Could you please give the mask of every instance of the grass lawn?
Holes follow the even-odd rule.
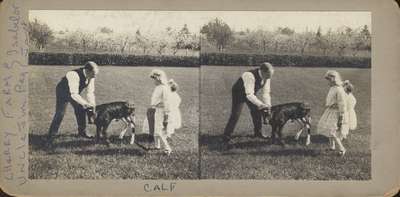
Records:
[[[231,88],[233,84],[248,67],[201,66],[200,124],[200,140],[201,178],[206,179],[273,179],[322,180],[366,180],[371,179],[370,121],[371,111],[371,69],[337,68],[342,75],[343,79],[349,79],[355,86],[354,94],[357,100],[356,111],[358,118],[358,129],[351,132],[344,144],[347,149],[345,157],[339,157],[336,152],[326,151],[328,144],[327,138],[315,134],[316,125],[324,109],[325,98],[329,88],[327,82],[323,77],[328,68],[315,68],[277,67],[271,83],[272,104],[278,104],[296,101],[306,101],[312,105],[312,144],[307,147],[304,146],[304,135],[297,144],[293,139],[293,135],[299,127],[295,124],[287,124],[283,131],[285,138],[289,145],[283,149],[277,145],[270,145],[266,140],[252,138],[253,128],[248,108],[244,107],[241,117],[233,134],[234,139],[230,143],[228,148],[222,145],[220,139],[231,110]],[[270,128],[263,128],[269,135]]]
[[[230,90],[233,83],[248,67],[203,66],[200,70],[195,68],[163,68],[170,78],[174,78],[179,83],[182,100],[181,108],[183,120],[183,126],[170,141],[175,152],[169,157],[156,150],[146,151],[137,145],[129,145],[127,136],[123,141],[118,139],[119,130],[123,127],[120,122],[113,122],[109,129],[112,143],[110,147],[95,143],[91,140],[76,138],[76,125],[72,107],[69,107],[56,140],[57,149],[53,152],[46,152],[42,146],[54,112],[55,100],[55,85],[62,76],[74,67],[60,66],[31,66],[29,82],[30,131],[29,140],[30,153],[29,164],[29,178],[34,179],[209,179],[285,179],[312,180],[371,180],[370,119],[371,94],[370,69],[361,69],[343,68],[337,69],[345,79],[352,81],[355,86],[354,94],[358,102],[356,108],[359,129],[351,132],[344,144],[348,150],[344,157],[338,157],[335,152],[327,151],[327,139],[315,134],[315,127],[323,111],[324,100],[329,88],[323,76],[328,68],[313,68],[277,67],[271,84],[273,104],[277,104],[295,101],[305,101],[311,104],[313,121],[312,132],[312,145],[304,147],[304,135],[297,144],[292,137],[299,126],[288,123],[283,132],[289,145],[283,149],[279,146],[269,144],[266,140],[252,138],[252,123],[246,106],[238,123],[229,150],[221,144],[220,137],[229,116],[231,104]],[[107,66],[102,68],[96,82],[96,99],[98,104],[121,100],[134,100],[137,107],[137,125],[141,128],[147,106],[154,86],[148,77],[151,67],[127,67]],[[138,143],[146,147],[152,146],[144,137],[139,135],[137,139]],[[95,133],[94,125],[89,125],[89,131]],[[270,132],[267,127],[264,132]]]
[[[183,127],[175,133],[170,142],[174,152],[169,157],[157,150],[146,151],[136,144],[130,146],[128,136],[122,141],[118,139],[119,132],[123,126],[120,122],[113,122],[108,130],[112,143],[110,147],[94,143],[94,140],[77,138],[77,127],[72,107],[69,106],[60,128],[58,137],[55,141],[56,147],[55,152],[49,152],[44,149],[43,145],[55,108],[55,87],[58,81],[70,70],[75,67],[63,66],[29,66],[29,89],[30,126],[29,137],[29,179],[36,179],[198,179],[198,158],[199,104],[199,68],[162,68],[167,74],[169,78],[173,78],[180,86],[179,94],[182,98],[181,109],[183,120]],[[133,100],[136,105],[137,131],[140,131],[147,107],[149,106],[151,94],[154,88],[153,82],[148,76],[153,67],[130,67],[106,66],[100,68],[100,73],[96,79],[96,100],[98,104],[115,101]],[[138,143],[145,147],[151,147],[151,144],[140,134],[137,138]],[[95,128],[92,124],[88,126],[89,132],[95,134]]]

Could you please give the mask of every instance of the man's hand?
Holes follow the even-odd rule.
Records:
[[[87,109],[91,107],[95,107],[94,106],[88,103],[82,105],[84,109]]]
[[[259,105],[258,108],[259,110],[267,108],[270,108],[270,106],[266,104],[262,103],[264,104]]]

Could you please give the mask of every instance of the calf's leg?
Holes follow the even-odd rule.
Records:
[[[123,118],[121,119],[124,124],[124,128],[121,132],[119,136],[120,139],[124,139],[123,138],[127,131],[128,127],[128,122],[124,119],[126,118]]]

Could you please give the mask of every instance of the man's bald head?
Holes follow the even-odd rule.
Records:
[[[88,61],[85,65],[84,68],[87,72],[87,75],[91,78],[95,78],[98,73],[99,73],[99,69],[97,64],[96,63],[92,61]]]
[[[265,63],[261,63],[260,68],[260,69],[262,73],[263,78],[268,79],[266,78],[271,78],[272,74],[273,76],[274,70],[274,69],[271,63],[267,62],[263,62]]]

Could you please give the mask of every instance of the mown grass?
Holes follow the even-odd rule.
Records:
[[[200,142],[201,178],[206,179],[277,179],[316,180],[366,180],[371,179],[370,118],[371,96],[370,69],[363,69],[337,68],[344,79],[349,79],[355,86],[354,94],[357,100],[356,112],[358,116],[358,129],[350,133],[349,138],[343,142],[348,151],[344,157],[339,157],[337,152],[327,151],[328,145],[327,138],[315,134],[317,123],[324,110],[325,97],[329,88],[327,83],[323,76],[328,68],[315,68],[277,67],[271,83],[273,104],[277,104],[295,101],[305,101],[311,104],[313,121],[312,130],[312,145],[304,147],[304,135],[297,144],[293,139],[294,132],[298,129],[298,125],[289,123],[285,127],[283,132],[289,145],[285,148],[269,144],[268,140],[252,138],[252,124],[247,107],[243,107],[243,112],[233,135],[233,139],[228,145],[224,145],[220,138],[231,111],[231,86],[243,72],[249,69],[249,67],[230,67],[202,66],[201,71],[201,87],[200,108],[201,116],[200,120],[201,126]],[[263,131],[269,134],[270,128],[265,127]]]
[[[285,138],[289,145],[283,149],[279,146],[269,144],[267,140],[252,138],[252,125],[249,113],[245,107],[234,133],[234,138],[227,147],[221,143],[220,138],[229,115],[231,102],[230,89],[233,83],[247,67],[228,67],[202,66],[200,76],[201,81],[199,85],[199,68],[164,68],[168,74],[180,84],[180,93],[183,99],[181,107],[184,123],[183,128],[177,131],[171,142],[175,152],[169,157],[154,149],[143,150],[151,146],[144,136],[137,136],[139,145],[128,145],[128,137],[121,141],[117,137],[122,126],[119,122],[112,123],[109,129],[111,136],[111,147],[95,144],[92,140],[76,138],[76,125],[71,106],[67,111],[56,142],[57,148],[53,151],[47,151],[42,147],[54,110],[55,99],[54,90],[56,82],[72,67],[60,66],[30,66],[30,92],[29,96],[30,112],[30,140],[29,177],[33,179],[213,179],[281,179],[314,180],[367,180],[371,178],[370,128],[371,85],[369,69],[336,69],[342,74],[344,79],[349,79],[354,83],[356,88],[354,93],[358,101],[356,108],[360,128],[350,133],[349,137],[344,143],[348,150],[345,157],[338,157],[335,152],[327,151],[327,139],[321,136],[315,135],[315,126],[323,111],[323,104],[328,88],[323,76],[328,68],[277,68],[271,85],[272,89],[273,104],[295,101],[306,101],[312,105],[313,128],[312,145],[304,147],[304,136],[298,144],[292,137],[298,126],[289,123],[284,130]],[[97,102],[102,103],[120,100],[134,100],[137,106],[137,117],[138,129],[141,126],[153,87],[148,78],[150,67],[102,67],[96,83]],[[198,142],[200,145],[201,168],[199,172]],[[94,128],[91,124],[89,130],[94,133]],[[200,129],[200,139],[196,138]]]
[[[174,79],[180,86],[179,92],[182,98],[181,108],[183,120],[183,127],[175,133],[170,142],[174,152],[168,157],[160,151],[152,149],[152,144],[142,135],[137,136],[138,144],[130,145],[128,135],[122,141],[117,138],[123,125],[119,122],[113,122],[109,128],[108,132],[111,136],[111,147],[100,144],[95,144],[94,140],[77,138],[76,123],[72,107],[68,107],[66,114],[60,128],[58,137],[55,142],[56,148],[52,151],[47,151],[43,146],[54,111],[55,105],[55,85],[64,74],[75,67],[61,66],[30,66],[29,87],[30,130],[29,135],[29,178],[34,179],[198,179],[198,171],[199,92],[199,68],[163,68],[169,77]],[[134,101],[136,105],[137,131],[141,130],[142,124],[154,86],[148,75],[152,67],[123,67],[113,66],[111,67],[100,67],[100,73],[96,80],[96,99],[98,104],[115,101],[128,100]],[[96,128],[92,125],[88,125],[89,132],[94,134]]]

